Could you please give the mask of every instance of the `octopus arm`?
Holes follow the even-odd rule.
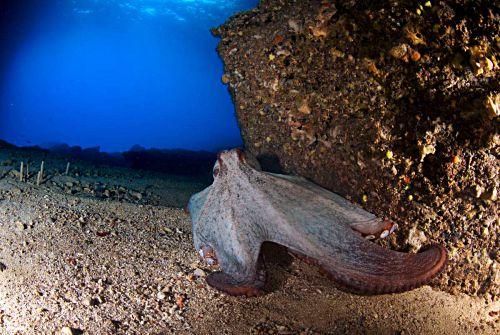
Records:
[[[212,273],[207,277],[207,283],[211,286],[232,296],[245,296],[250,297],[260,295],[264,293],[263,288],[266,280],[260,253],[261,244],[255,240],[238,241],[234,240],[224,240],[225,245],[219,247],[217,251],[218,260],[220,265],[221,271]]]
[[[270,230],[274,241],[285,246],[303,258],[317,265],[342,289],[362,294],[380,294],[406,291],[420,286],[428,282],[442,270],[447,260],[447,252],[442,246],[434,245],[417,254],[399,252],[384,248],[361,237],[356,231],[360,228],[369,234],[371,230],[392,229],[386,222],[335,194],[322,189],[302,178],[274,176],[270,182],[280,187],[267,187],[260,190],[266,193],[269,206],[275,214]]]
[[[381,294],[402,292],[410,290],[426,284],[443,269],[447,261],[447,254],[445,249],[438,245],[432,245],[422,252],[415,254],[406,253],[389,250],[367,241],[361,241],[356,248],[350,248],[348,254],[339,254],[316,261],[316,263],[339,288],[359,294]]]

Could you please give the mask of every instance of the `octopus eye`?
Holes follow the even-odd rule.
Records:
[[[223,153],[219,153],[218,156],[218,158],[214,166],[213,171],[213,176],[214,178],[218,176],[223,172],[226,170],[226,165],[225,167],[221,154]]]
[[[223,158],[222,160],[222,155],[226,152],[224,151],[220,151],[222,152],[218,152],[217,157],[217,163],[222,164]]]
[[[238,158],[240,162],[245,163],[246,161],[246,156],[243,150],[242,150],[238,148],[237,150],[236,148],[236,151]]]

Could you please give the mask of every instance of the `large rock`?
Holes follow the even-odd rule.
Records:
[[[398,250],[416,250],[431,242],[443,243],[449,251],[450,261],[445,273],[434,284],[453,292],[498,295],[498,226],[497,201],[499,159],[499,84],[498,80],[499,8],[488,1],[449,0],[445,1],[345,1],[265,0],[256,9],[236,16],[213,32],[221,38],[219,51],[225,63],[226,74],[222,78],[232,93],[247,150],[260,157],[265,167],[277,169],[272,163],[278,161],[285,172],[301,175],[360,204],[372,213],[395,220],[402,228],[388,242]]]

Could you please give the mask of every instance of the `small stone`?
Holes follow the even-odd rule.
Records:
[[[309,28],[312,35],[317,38],[324,38],[328,36],[328,30],[326,26],[310,26]]]
[[[435,146],[433,145],[422,145],[421,147],[420,145],[420,150],[421,162],[423,162],[426,156],[430,154],[435,154],[436,150]]]
[[[488,227],[484,227],[482,231],[482,235],[481,233],[482,237],[486,238],[487,236],[488,238],[489,232],[489,231]]]
[[[493,201],[497,201],[498,197],[498,192],[496,187],[493,187],[492,189],[487,192],[484,192],[481,196],[482,199],[484,200]]]
[[[157,299],[160,300],[164,300],[166,298],[166,294],[163,292],[161,291],[157,293]]]
[[[60,332],[61,335],[73,335],[78,333],[74,331],[75,330],[69,327],[63,327]]]
[[[495,94],[497,95],[492,95],[488,96],[485,103],[486,105],[486,109],[488,113],[487,116],[490,119],[494,119],[500,116],[500,94]]]
[[[88,298],[84,300],[84,304],[87,306],[96,306],[100,304],[101,302],[101,298],[99,297],[97,298]]]
[[[334,61],[338,58],[343,58],[345,55],[346,54],[341,51],[337,49],[333,48],[330,51],[330,53]]]
[[[16,228],[20,231],[24,231],[26,229],[26,225],[22,222],[20,221],[16,221]]]
[[[288,22],[289,27],[296,33],[299,33],[301,30],[301,26],[295,20],[289,19]]]
[[[230,78],[229,75],[225,74],[223,75],[221,81],[222,79],[223,84],[228,84],[230,82]]]
[[[421,57],[421,54],[417,51],[416,50],[412,50],[411,55],[411,60],[415,62],[419,61]]]
[[[406,57],[408,50],[408,45],[406,44],[401,44],[397,46],[396,46],[389,50],[389,54],[393,57],[397,59],[402,59]]]
[[[476,198],[480,198],[484,191],[485,191],[484,187],[483,187],[479,185],[475,185],[474,189],[474,193]]]
[[[173,304],[175,305],[173,305],[169,308],[168,313],[169,315],[173,315],[177,309],[177,305]]]
[[[131,196],[135,198],[137,200],[142,200],[143,196],[142,193],[138,192],[136,192],[132,191],[131,193],[130,191]]]
[[[7,268],[5,264],[1,262],[0,263],[0,272],[2,272],[6,270]]]
[[[194,275],[197,277],[205,277],[206,275],[205,271],[201,269],[197,268],[194,271]]]
[[[415,227],[413,227],[409,232],[409,237],[408,235],[407,243],[412,247],[412,251],[418,251],[427,240],[426,234]]]
[[[298,110],[300,113],[308,115],[311,114],[311,110],[308,104],[308,102],[307,100],[303,100],[299,107],[298,106]]]

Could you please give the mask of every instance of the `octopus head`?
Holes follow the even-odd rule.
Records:
[[[243,170],[251,168],[258,170],[260,170],[260,166],[257,160],[251,155],[245,152],[239,148],[219,152],[218,157],[213,169],[213,175],[215,179],[222,176],[228,175],[229,172],[234,171]]]

